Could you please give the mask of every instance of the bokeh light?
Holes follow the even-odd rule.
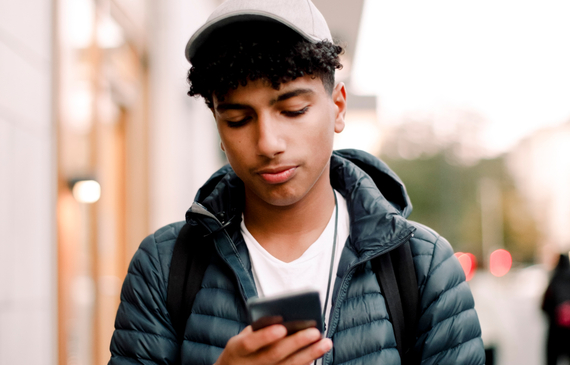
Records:
[[[470,281],[473,277],[477,268],[477,261],[474,255],[470,253],[456,252],[454,255],[457,257],[462,267],[466,277],[466,281]]]
[[[494,276],[499,277],[503,276],[507,274],[511,268],[512,264],[512,258],[511,254],[507,251],[503,249],[498,249],[493,252],[490,256],[490,271]]]
[[[101,193],[101,189],[100,185],[97,181],[93,180],[84,180],[76,182],[73,186],[72,191],[74,197],[78,202],[83,203],[92,203],[96,202],[100,199]]]

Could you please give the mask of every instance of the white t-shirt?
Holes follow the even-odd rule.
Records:
[[[249,251],[255,283],[260,297],[276,295],[302,289],[314,289],[320,292],[321,305],[324,305],[328,284],[333,242],[335,219],[334,209],[330,219],[325,229],[317,240],[297,259],[288,263],[282,261],[274,257],[260,245],[247,229],[242,219],[241,226],[241,232]],[[336,251],[332,273],[331,285],[325,320],[327,325],[330,313],[333,289],[341,253],[349,235],[349,218],[346,201],[339,193],[335,191],[339,211],[338,218]]]

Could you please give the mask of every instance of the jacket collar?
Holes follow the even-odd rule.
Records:
[[[348,243],[360,259],[376,255],[396,246],[413,232],[413,228],[404,218],[411,213],[411,205],[402,182],[383,162],[365,152],[354,150],[335,151],[331,157],[331,184],[347,201],[350,218],[350,237]],[[243,182],[237,177],[228,164],[215,173],[198,192],[195,203],[186,214],[186,220],[190,221],[204,215],[199,208],[203,207],[218,220],[220,228],[240,223],[244,204]]]

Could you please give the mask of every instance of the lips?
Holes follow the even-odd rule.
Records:
[[[278,184],[283,183],[287,181],[292,178],[298,166],[288,166],[286,167],[281,167],[268,169],[264,169],[258,172],[258,173],[264,181],[270,184]]]

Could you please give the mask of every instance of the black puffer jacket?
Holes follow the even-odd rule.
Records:
[[[411,206],[402,183],[388,167],[373,156],[354,150],[334,151],[331,161],[331,185],[347,199],[350,218],[350,236],[342,253],[333,292],[333,307],[327,333],[333,342],[333,349],[324,357],[324,364],[400,364],[393,329],[379,285],[371,268],[370,259],[410,239],[420,292],[420,312],[415,349],[421,352],[422,364],[484,364],[484,353],[479,324],[469,286],[448,242],[431,230],[405,219],[411,212]],[[223,234],[216,234],[216,252],[205,274],[201,289],[197,295],[187,324],[183,343],[179,345],[166,306],[169,268],[175,241],[183,222],[164,227],[145,239],[133,259],[124,283],[111,346],[112,357],[109,364],[172,364],[180,350],[183,364],[214,364],[229,338],[239,333],[247,324],[245,301],[256,294],[248,253],[237,224],[230,224]],[[190,219],[201,219],[214,230],[226,222],[240,220],[244,186],[227,165],[213,175],[198,193],[196,202],[187,215]]]

